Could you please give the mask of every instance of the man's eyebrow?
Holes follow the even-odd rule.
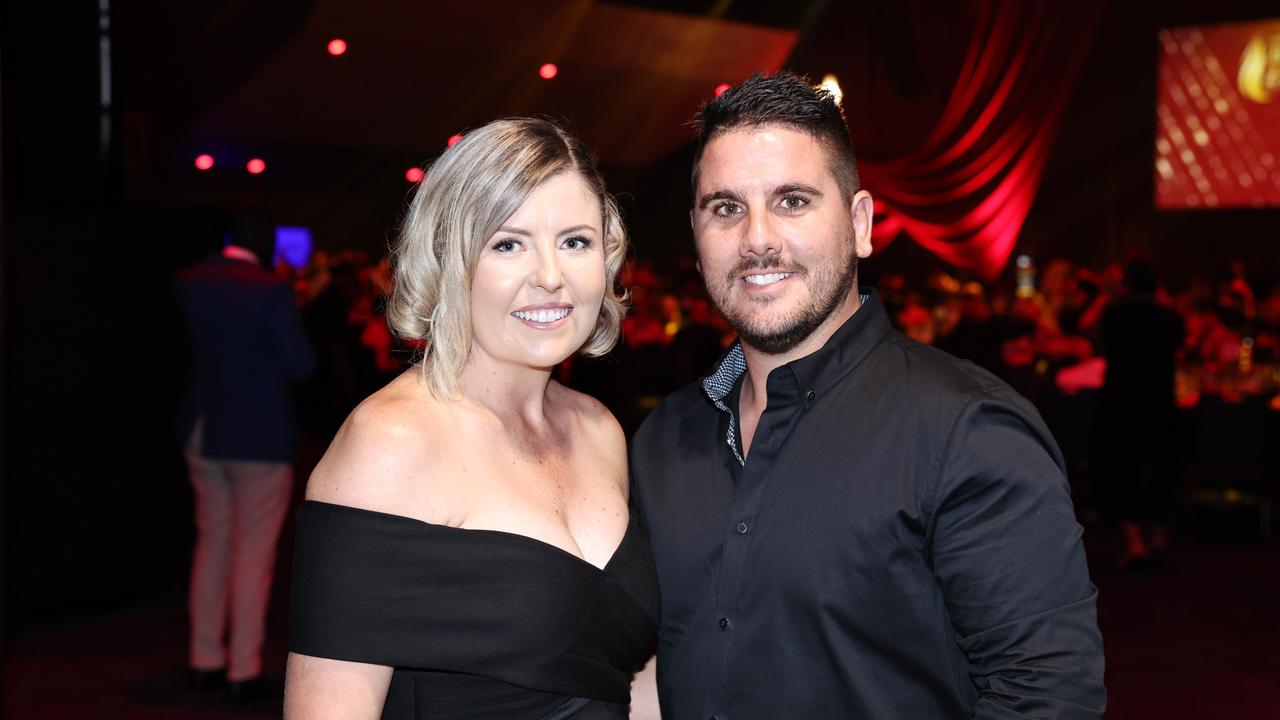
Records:
[[[815,196],[816,197],[822,197],[823,193],[816,188],[802,183],[788,183],[775,188],[772,195],[778,196],[796,193],[801,193]]]
[[[716,200],[726,199],[741,203],[743,199],[734,192],[726,190],[718,190],[705,194],[699,198],[698,209],[704,209],[712,202]]]

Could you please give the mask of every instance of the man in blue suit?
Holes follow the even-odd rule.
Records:
[[[193,372],[183,412],[181,429],[190,480],[194,488],[197,535],[190,589],[191,644],[189,660],[194,688],[207,689],[226,683],[231,700],[246,700],[264,694],[261,658],[265,621],[278,539],[291,496],[296,438],[294,384],[310,374],[316,359],[305,335],[289,284],[270,275],[260,262],[275,249],[270,224],[260,220],[241,221],[232,242],[219,253],[178,274],[177,291],[193,350]]]

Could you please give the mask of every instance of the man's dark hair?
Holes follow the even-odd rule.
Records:
[[[275,229],[270,215],[263,211],[255,210],[247,210],[236,214],[231,220],[228,230],[230,242],[246,249],[257,255],[261,264],[266,268],[270,268],[274,263],[274,254],[276,247]]]
[[[773,75],[755,74],[702,105],[696,120],[698,129],[695,141],[695,154],[692,169],[692,187],[696,195],[701,160],[707,144],[718,135],[732,130],[777,124],[807,133],[822,143],[827,152],[828,164],[847,202],[861,189],[853,148],[843,111],[828,89],[814,86],[808,78],[787,72],[780,72]]]
[[[1155,265],[1149,258],[1138,256],[1129,260],[1124,268],[1123,283],[1131,292],[1147,295],[1155,293],[1159,285],[1159,274]]]

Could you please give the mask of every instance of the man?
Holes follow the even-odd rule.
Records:
[[[261,265],[260,257],[269,257],[274,246],[270,225],[261,220],[246,220],[224,251],[180,273],[176,284],[193,351],[193,372],[181,423],[189,476],[195,493],[196,541],[190,591],[191,640],[189,661],[194,689],[212,689],[226,684],[230,700],[249,700],[265,695],[261,658],[265,621],[278,539],[291,497],[295,435],[293,384],[311,372],[315,359],[295,307],[291,285],[273,278]]]
[[[1106,473],[1106,492],[1112,512],[1120,518],[1125,538],[1125,549],[1117,564],[1124,570],[1141,570],[1163,566],[1167,540],[1165,524],[1177,504],[1174,460],[1167,446],[1174,433],[1176,355],[1186,336],[1182,318],[1173,310],[1158,303],[1159,274],[1155,265],[1146,258],[1135,257],[1126,264],[1123,277],[1124,293],[1103,311],[1100,324],[1101,345],[1106,364],[1102,403],[1100,447]]]
[[[705,379],[670,396],[640,427],[631,452],[633,503],[651,537],[663,597],[657,672],[663,716],[670,720],[762,718],[1095,718],[1104,710],[1103,661],[1092,587],[1058,449],[1031,405],[986,371],[895,333],[875,291],[858,291],[857,262],[871,253],[872,197],[861,189],[842,112],[829,94],[792,75],[754,76],[703,107],[694,164],[692,221],[700,268],[711,297],[740,336]]]

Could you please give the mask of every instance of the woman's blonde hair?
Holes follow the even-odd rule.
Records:
[[[460,395],[459,379],[472,345],[470,295],[472,278],[485,243],[545,180],[562,172],[575,172],[600,201],[605,247],[606,292],[595,328],[579,352],[590,357],[606,354],[617,344],[627,295],[614,286],[628,247],[617,204],[607,192],[593,156],[579,140],[551,121],[532,118],[514,118],[495,121],[470,132],[434,162],[419,185],[392,250],[394,282],[387,312],[390,328],[402,339],[424,341],[421,369],[432,393],[441,398],[456,398]]]

